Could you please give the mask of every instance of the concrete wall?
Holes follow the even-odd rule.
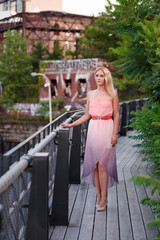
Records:
[[[36,132],[41,128],[45,126],[48,122],[46,121],[42,122],[36,121],[35,122],[31,121],[22,121],[17,120],[13,121],[1,120],[0,123],[0,137],[3,137],[4,140],[11,140],[20,141],[20,142],[27,138]]]

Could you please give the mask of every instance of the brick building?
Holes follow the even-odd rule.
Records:
[[[43,40],[44,44],[50,51],[53,50],[55,40],[58,40],[61,45],[65,50],[69,49],[75,52],[76,39],[82,36],[84,32],[84,25],[92,25],[92,17],[62,12],[62,0],[54,0],[56,1],[48,0],[45,1],[41,0],[32,0],[28,1],[18,0],[0,0],[0,42],[2,42],[5,37],[5,33],[8,29],[13,30],[15,29],[22,33],[24,38],[28,39],[28,52],[31,52],[32,48],[32,42],[37,43],[41,40]]]

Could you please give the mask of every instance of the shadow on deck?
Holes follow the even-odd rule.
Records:
[[[49,232],[49,240],[56,240],[109,240],[143,240],[147,239],[151,240],[156,238],[158,230],[157,228],[152,228],[146,227],[146,222],[154,218],[151,209],[152,208],[141,205],[140,201],[147,196],[151,197],[151,192],[149,188],[146,189],[142,186],[136,186],[133,182],[129,182],[129,180],[133,175],[140,174],[147,175],[148,171],[146,163],[141,161],[142,156],[138,153],[137,149],[132,147],[136,142],[126,136],[122,136],[118,139],[118,143],[116,149],[119,184],[118,185],[108,189],[108,206],[105,212],[96,212],[95,206],[96,200],[96,193],[94,187],[91,186],[82,181],[80,185],[70,185],[69,192],[69,222],[68,226],[60,226],[50,227]],[[133,135],[134,131],[129,131],[127,135]],[[159,198],[156,195],[155,198]]]

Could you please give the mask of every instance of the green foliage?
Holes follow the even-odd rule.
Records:
[[[149,176],[145,176],[138,175],[131,177],[130,181],[134,181],[136,183],[134,184],[140,185],[144,184],[145,187],[147,187],[151,186],[152,188],[152,196],[156,191],[156,193],[160,198],[160,180]],[[150,220],[148,223],[147,221],[147,226],[154,227],[160,227],[160,200],[150,199],[152,198],[146,197],[141,202],[141,204],[151,207],[153,212],[156,217],[156,219],[154,220]],[[156,239],[160,239],[160,233],[159,233]]]
[[[47,51],[48,51],[46,47],[43,46],[43,42],[41,41],[36,44],[33,43],[32,46],[33,47],[32,52],[32,59],[33,71],[39,72],[39,63],[46,55]]]
[[[141,143],[140,143],[134,146],[141,148],[140,152],[146,156],[142,159],[145,161],[148,161],[150,164],[152,168],[154,174],[158,177],[160,177],[160,129],[160,105],[155,103],[155,104],[148,103],[141,109],[143,110],[133,113],[136,117],[132,118],[130,126],[132,127],[136,130],[137,134],[130,138],[141,140]]]
[[[159,15],[160,7],[160,3],[154,0],[153,1],[149,0],[145,1],[135,0],[131,1],[123,0],[119,0],[120,5],[114,5],[115,9],[110,14],[115,17],[115,22],[113,23],[115,28],[115,33],[117,33],[120,38],[119,45],[117,48],[110,48],[114,54],[117,54],[118,60],[114,61],[114,63],[119,69],[116,74],[122,74],[130,80],[139,85],[142,91],[149,96],[153,97],[153,101],[160,101],[160,59],[159,61],[160,47],[159,41],[160,35],[160,19]]]
[[[65,54],[65,58],[68,59],[74,59],[75,57],[75,51],[71,51],[69,48],[68,50],[66,50]]]
[[[36,112],[41,116],[42,116],[46,118],[49,116],[47,116],[49,109],[49,102],[45,101],[46,102],[41,102],[39,110]],[[61,109],[63,113],[63,105],[64,99],[60,98],[52,100],[52,111],[60,110],[61,112]]]
[[[47,55],[48,55],[47,59],[50,60],[62,60],[64,58],[63,53],[64,50],[60,45],[58,41],[59,40],[55,40],[54,44],[54,48],[52,52],[50,53],[47,49]]]
[[[109,17],[105,17],[107,16],[103,13],[98,18],[94,19],[93,20],[92,26],[85,26],[85,30],[84,37],[79,41],[79,45],[78,49],[80,54],[83,58],[101,58],[109,60],[111,60],[115,59],[115,54],[112,53],[114,52],[109,51],[109,47],[113,47],[117,46],[117,41],[118,37],[113,33],[113,29],[111,25],[110,26],[110,21],[114,20]]]
[[[17,102],[21,102],[23,99],[30,96],[29,93],[35,91],[30,74],[32,70],[31,62],[31,58],[29,54],[27,54],[26,47],[27,41],[22,38],[20,33],[16,32],[15,30],[11,32],[8,30],[6,34],[6,38],[3,42],[3,43],[0,47],[2,51],[2,53],[0,53],[0,80],[2,83],[4,90],[3,97],[2,95],[1,101],[6,104],[11,106],[12,105]]]
[[[134,180],[136,184],[143,184],[147,187],[152,185],[152,194],[156,191],[160,198],[160,141],[160,104],[158,103],[153,103],[149,102],[143,106],[141,111],[136,112],[132,112],[135,116],[136,117],[132,118],[130,126],[134,128],[135,129],[137,134],[130,138],[141,140],[140,143],[135,145],[135,146],[140,148],[140,152],[146,156],[141,160],[146,161],[148,161],[151,167],[153,175],[157,177],[143,176],[133,176],[131,180]],[[148,206],[151,206],[154,214],[155,214],[157,218],[156,220],[152,220],[147,223],[148,226],[156,227],[160,227],[160,201],[155,199],[151,199],[149,197],[142,199],[141,203]],[[160,239],[160,233],[159,233],[156,239]]]

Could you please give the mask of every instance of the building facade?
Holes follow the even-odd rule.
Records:
[[[50,79],[51,85],[51,95],[52,99],[57,98],[64,98],[66,102],[76,102],[82,105],[86,104],[86,98],[87,92],[91,90],[96,89],[96,83],[94,79],[94,73],[96,68],[102,66],[106,66],[107,62],[103,60],[96,58],[90,58],[88,59],[63,60],[49,61],[45,61],[41,62],[41,64],[45,70],[45,75]],[[40,101],[48,101],[48,89],[44,85],[44,81],[40,89]]]
[[[5,33],[8,29],[12,30],[16,29],[16,30],[21,32],[24,38],[28,39],[28,52],[32,52],[32,43],[36,44],[40,41],[43,41],[45,47],[47,47],[51,52],[53,49],[55,40],[58,40],[61,46],[64,47],[64,51],[69,49],[75,52],[76,40],[83,35],[85,29],[84,25],[91,25],[93,20],[92,17],[62,12],[62,0],[55,0],[57,1],[49,0],[44,1],[40,0],[32,0],[28,1],[16,0],[0,0],[0,43],[5,39]]]

